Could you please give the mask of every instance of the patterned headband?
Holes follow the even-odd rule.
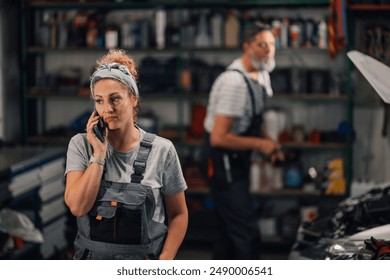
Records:
[[[93,96],[93,85],[97,82],[102,79],[108,78],[112,78],[117,80],[123,83],[133,92],[139,97],[139,93],[135,78],[130,72],[127,67],[121,64],[117,63],[110,63],[108,64],[104,64],[98,67],[95,72],[91,75],[90,80],[90,89]]]

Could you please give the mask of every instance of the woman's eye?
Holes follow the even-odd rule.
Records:
[[[121,99],[117,97],[116,97],[112,99],[113,102],[117,102]]]
[[[101,100],[96,100],[96,103],[101,104],[102,104],[103,101]]]

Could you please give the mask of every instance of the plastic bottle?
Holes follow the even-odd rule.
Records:
[[[240,25],[239,38],[239,42],[242,42],[243,40],[243,33],[246,27],[246,26],[250,25],[253,21],[251,14],[248,10],[246,10],[241,12]],[[262,21],[261,19],[260,21]]]
[[[134,41],[134,47],[139,48],[141,47],[141,32],[142,22],[140,18],[136,17],[133,22],[132,27],[132,34]]]
[[[190,66],[189,60],[187,59],[186,59],[183,64],[184,66],[181,72],[181,76],[180,83],[183,90],[183,91],[187,92],[191,92],[192,80]]]
[[[272,22],[272,26],[275,37],[275,45],[276,49],[280,49],[281,47],[281,40],[282,26],[282,22],[278,19],[274,19]]]
[[[195,37],[196,23],[193,18],[190,18],[189,15],[182,26],[182,37],[181,41],[182,47],[188,47],[186,48],[194,47],[195,41]]]
[[[67,46],[68,42],[68,25],[67,16],[66,12],[61,12],[59,16],[60,20],[59,21],[58,42],[58,46],[59,48],[63,48]]]
[[[39,32],[37,32],[38,44],[44,47],[49,47],[50,43],[50,14],[48,11],[44,11],[42,17],[42,22],[40,23]]]
[[[164,49],[165,47],[165,39],[166,19],[166,11],[162,9],[160,9],[156,11],[156,44],[158,49]]]
[[[95,16],[97,23],[98,36],[97,39],[97,48],[104,48],[105,46],[105,27],[106,29],[105,22],[105,15],[102,13],[97,13]]]
[[[275,190],[279,190],[283,188],[283,167],[282,163],[278,162],[276,162],[273,167],[273,169],[272,188]]]
[[[117,48],[118,46],[118,41],[119,39],[118,32],[117,28],[113,25],[106,27],[105,36],[105,48],[108,49]]]
[[[198,33],[195,38],[195,46],[198,47],[209,47],[210,45],[210,37],[208,33],[207,26],[207,21],[205,13],[202,13],[200,16],[198,27]]]
[[[267,127],[267,130],[269,135],[272,140],[277,141],[277,139],[279,131],[278,132],[279,128],[277,122],[277,113],[275,109],[268,109],[264,114],[264,120]]]
[[[281,29],[281,34],[280,39],[281,37],[281,47],[284,48],[288,48],[289,44],[289,19],[286,17],[285,16],[282,20]]]
[[[134,41],[132,31],[132,24],[131,19],[129,15],[124,16],[124,20],[121,25],[121,44],[123,48],[133,48],[134,46]]]
[[[253,159],[251,164],[250,171],[250,190],[253,191],[257,191],[260,189],[261,181],[260,183],[261,171],[261,164],[259,159]]]
[[[150,38],[150,29],[149,22],[147,19],[143,19],[142,21],[141,19],[141,37],[140,44],[141,48],[146,48],[149,46]]]
[[[267,161],[262,161],[260,164],[260,188],[265,191],[269,191],[273,186],[272,187],[273,175],[273,168],[271,163]]]
[[[58,17],[57,13],[53,13],[52,16],[50,24],[50,48],[57,48],[58,44],[58,21],[57,17]]]
[[[225,47],[230,48],[237,48],[239,43],[239,38],[240,24],[238,19],[234,11],[230,11],[227,16],[227,18],[225,22]]]
[[[305,23],[305,40],[304,45],[307,47],[313,47],[313,46],[315,42],[315,24],[313,20],[312,19],[308,19]]]
[[[97,22],[93,17],[89,17],[87,23],[86,39],[87,47],[94,48],[98,47],[97,46],[97,41],[98,33]]]
[[[219,13],[215,13],[211,19],[211,34],[212,46],[215,47],[222,47],[223,43],[223,18],[221,14]]]
[[[325,21],[325,20],[321,19],[318,25],[318,48],[322,49],[326,49],[327,47],[327,25]]]
[[[290,37],[291,47],[294,48],[298,48],[300,45],[300,31],[301,33],[300,27],[297,23],[293,23],[290,27]]]
[[[165,31],[165,43],[166,47],[170,47],[175,48],[179,46],[180,42],[180,32],[178,27],[176,23],[172,20],[167,24]]]

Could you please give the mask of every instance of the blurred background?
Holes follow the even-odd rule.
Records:
[[[63,202],[65,153],[69,139],[83,130],[93,107],[89,94],[89,77],[97,59],[111,48],[124,48],[138,63],[140,74],[141,111],[138,126],[172,140],[178,152],[189,188],[186,193],[190,216],[188,232],[177,259],[210,259],[215,229],[214,204],[198,169],[199,149],[204,134],[203,123],[211,84],[230,62],[241,54],[240,45],[243,26],[255,20],[272,25],[276,38],[276,69],[270,74],[274,93],[265,116],[265,121],[272,136],[281,143],[288,159],[283,166],[274,166],[262,158],[253,159],[250,187],[254,197],[262,239],[262,259],[287,259],[297,238],[298,230],[301,225],[329,212],[346,199],[358,196],[390,180],[390,147],[388,129],[389,109],[346,56],[347,50],[358,50],[388,65],[390,61],[389,1],[270,0],[236,1],[232,0],[132,1],[66,1],[0,0],[0,259],[68,259],[72,257],[72,244],[76,233],[75,222]]]

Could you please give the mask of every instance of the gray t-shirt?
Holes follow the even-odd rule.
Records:
[[[148,157],[144,177],[140,184],[152,187],[156,202],[156,209],[153,220],[160,223],[164,221],[164,211],[161,193],[168,196],[174,195],[187,189],[187,185],[184,179],[179,159],[175,148],[171,141],[162,137],[156,136],[153,142],[153,145]],[[128,152],[120,152],[116,150],[108,142],[108,146],[104,169],[103,178],[108,181],[127,183],[131,182],[131,176],[134,172],[133,167],[133,163],[137,155],[139,149],[139,145]],[[86,139],[86,133],[81,133],[72,137],[68,146],[65,175],[71,171],[85,171],[89,164],[89,160],[93,153],[92,147]],[[141,140],[146,132],[140,128],[141,136]]]
[[[225,71],[215,80],[210,93],[206,117],[205,118],[204,125],[206,132],[211,132],[214,123],[215,115],[222,115],[232,117],[234,118],[233,123],[230,131],[235,134],[240,134],[248,129],[253,115],[250,95],[248,89],[247,85],[242,74],[235,71]],[[256,114],[263,112],[265,107],[264,101],[265,99],[265,95],[271,96],[273,95],[268,72],[264,71],[259,71],[259,80],[255,81],[251,78],[243,66],[240,59],[235,59],[227,69],[237,69],[244,73],[248,79],[251,87],[254,93]]]

